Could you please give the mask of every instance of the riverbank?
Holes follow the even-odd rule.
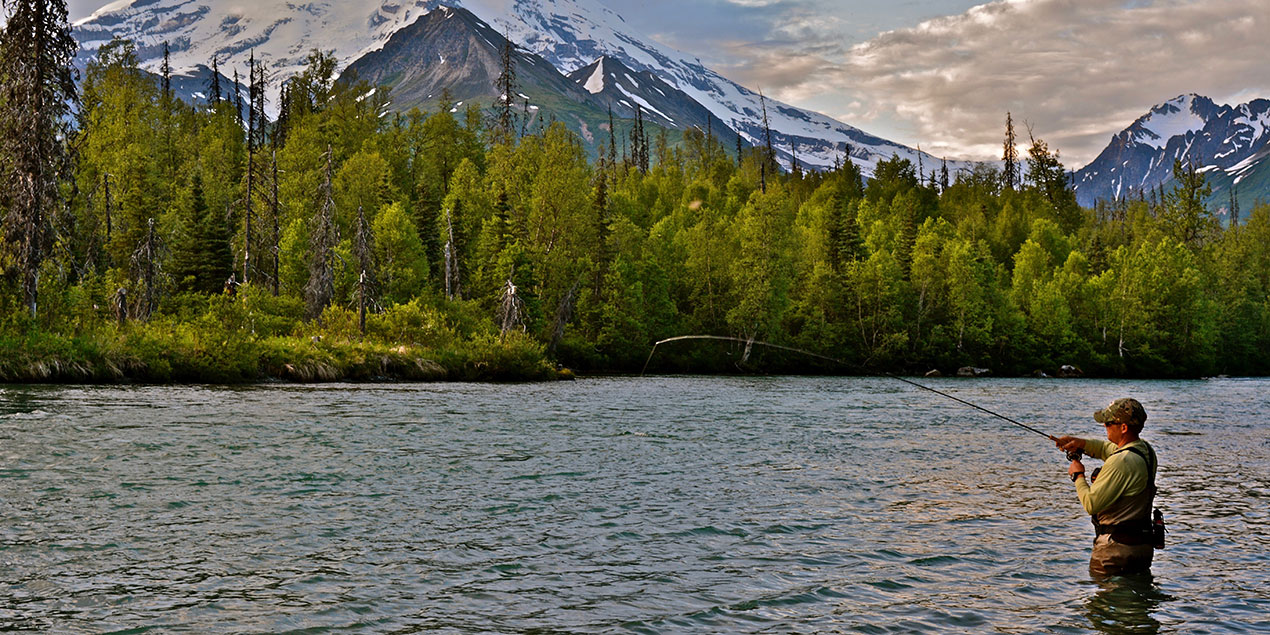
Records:
[[[354,312],[331,307],[315,322],[300,319],[301,307],[257,293],[244,297],[194,297],[189,304],[145,321],[112,321],[95,304],[63,314],[76,316],[50,324],[11,319],[0,331],[0,383],[219,383],[371,381],[543,381],[560,377],[539,343],[517,330],[501,336],[491,326],[469,318],[460,310],[443,311],[415,301],[368,317],[364,333]]]
[[[249,337],[218,339],[201,332],[184,330],[157,333],[150,329],[123,329],[115,333],[69,337],[40,333],[22,337],[0,336],[0,382],[17,383],[217,383],[379,381],[539,381],[557,379],[561,374],[544,358],[540,346],[521,335],[503,339],[493,336],[480,337],[443,349],[365,341],[293,337]]]

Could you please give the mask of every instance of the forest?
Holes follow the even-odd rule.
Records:
[[[98,51],[76,83],[56,16],[25,16],[17,9],[0,40],[0,112],[4,243],[0,256],[0,381],[199,381],[426,379],[511,380],[550,378],[577,372],[638,372],[659,339],[688,334],[714,334],[795,347],[846,361],[846,367],[783,352],[709,343],[685,343],[659,351],[653,372],[919,373],[979,365],[999,375],[1023,375],[1071,364],[1090,376],[1180,377],[1267,374],[1270,361],[1270,206],[1261,203],[1245,215],[1207,208],[1204,174],[1178,163],[1172,188],[1087,209],[1078,207],[1058,152],[1030,134],[1019,152],[1012,121],[1005,126],[1004,167],[958,172],[892,157],[866,179],[847,153],[833,170],[815,171],[777,163],[770,142],[753,145],[706,130],[646,130],[640,121],[614,120],[596,157],[562,123],[528,117],[507,104],[454,106],[445,99],[432,111],[391,112],[391,91],[337,76],[334,58],[314,50],[306,70],[276,87],[263,64],[250,63],[241,82],[208,85],[206,100],[191,104],[174,96],[166,63],[158,75],[141,70],[133,43],[118,39]],[[498,80],[514,87],[514,67]]]

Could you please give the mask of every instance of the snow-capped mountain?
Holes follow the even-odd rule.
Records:
[[[712,120],[713,114],[691,97],[667,83],[650,71],[634,71],[618,60],[604,55],[590,64],[569,73],[568,78],[607,107],[611,107],[616,117],[631,118],[639,107],[647,121],[660,126],[681,129],[695,127],[704,131],[711,127],[722,128],[721,124]]]
[[[266,63],[277,79],[301,71],[312,48],[332,51],[343,67],[386,46],[394,34],[442,5],[439,0],[383,0],[367,3],[315,0],[301,4],[282,0],[257,0],[251,4],[220,0],[118,0],[75,24],[72,32],[82,45],[81,61],[114,36],[135,40],[143,65],[152,70],[158,67],[164,41],[169,43],[173,68],[179,72],[217,60],[227,76],[237,67],[244,76],[249,54]],[[755,144],[762,136],[760,96],[706,68],[700,61],[633,32],[620,16],[595,0],[455,0],[448,3],[467,8],[495,31],[505,33],[524,50],[538,55],[564,73],[575,72],[606,56],[638,72],[647,71],[692,99],[723,124]],[[852,158],[869,175],[878,161],[896,155],[918,162],[917,152],[816,113],[767,99],[767,112],[778,154],[787,162],[795,151],[803,165],[830,167],[850,145]],[[923,154],[924,164],[933,166],[938,159]],[[972,165],[950,162],[951,170]]]
[[[503,35],[465,9],[442,7],[424,15],[413,23],[395,32],[383,46],[352,61],[343,72],[344,78],[355,77],[373,84],[391,86],[392,108],[402,110],[417,106],[430,106],[441,98],[443,91],[448,91],[453,100],[479,100],[486,105],[502,98],[495,87],[501,68],[500,56],[507,42]],[[513,103],[519,106],[522,100],[529,100],[533,109],[546,102],[561,98],[576,103],[591,101],[589,94],[573,84],[548,62],[537,55],[523,51],[515,51],[515,68],[520,94],[511,96]]]
[[[705,67],[700,60],[660,44],[633,31],[618,14],[594,0],[456,0],[507,33],[518,44],[548,60],[564,72],[572,73],[606,55],[637,71],[649,71],[695,100],[728,128],[738,132],[752,145],[762,140],[762,108],[759,94],[734,82]],[[777,153],[787,166],[795,151],[801,164],[824,168],[835,164],[849,145],[853,159],[868,176],[878,161],[897,155],[918,164],[917,151],[872,135],[821,114],[767,99],[767,113]],[[973,168],[972,162],[949,162],[949,169]],[[930,167],[939,159],[924,153],[921,162]]]
[[[156,71],[162,57],[164,41],[168,43],[173,70],[180,72],[202,65],[209,66],[215,57],[226,76],[237,68],[245,78],[248,59],[253,52],[276,76],[285,78],[302,70],[312,49],[332,51],[343,64],[383,45],[393,33],[418,19],[435,6],[436,2],[386,0],[380,4],[323,0],[315,0],[301,4],[280,0],[259,0],[247,3],[221,0],[119,0],[105,6],[73,25],[72,34],[80,44],[79,62],[93,55],[97,48],[118,36],[135,41],[138,55],[146,68]]]
[[[1206,173],[1214,189],[1213,201],[1227,203],[1232,188],[1244,206],[1265,195],[1264,177],[1270,172],[1270,163],[1265,160],[1270,153],[1270,100],[1260,99],[1236,106],[1219,105],[1203,95],[1187,94],[1157,105],[1116,136],[1096,159],[1075,174],[1075,186],[1078,200],[1082,205],[1091,206],[1097,201],[1136,197],[1171,182],[1174,160],[1195,164]]]

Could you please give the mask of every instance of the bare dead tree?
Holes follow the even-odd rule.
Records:
[[[360,332],[364,335],[366,316],[367,311],[377,306],[376,295],[376,279],[373,260],[374,246],[374,239],[371,226],[366,217],[363,208],[359,206],[353,243],[353,255],[357,262],[359,271],[358,282],[358,307]]]
[[[333,251],[338,241],[338,232],[334,222],[334,206],[332,185],[333,163],[333,151],[327,146],[325,178],[319,189],[319,209],[311,223],[309,277],[305,290],[306,308],[309,319],[318,319],[329,304],[334,295]]]

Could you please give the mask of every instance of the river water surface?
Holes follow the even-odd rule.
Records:
[[[1103,436],[1090,414],[1118,396],[1136,396],[1149,410],[1146,437],[1161,455],[1159,504],[1171,524],[1170,546],[1157,554],[1154,577],[1094,581],[1086,571],[1092,534],[1057,450],[1041,437],[942,398],[885,378],[713,378],[657,377],[519,385],[430,384],[215,387],[0,387],[0,630],[67,632],[809,632],[1270,632],[1270,381],[1228,379],[1182,382],[927,379],[928,384],[1050,432]]]

